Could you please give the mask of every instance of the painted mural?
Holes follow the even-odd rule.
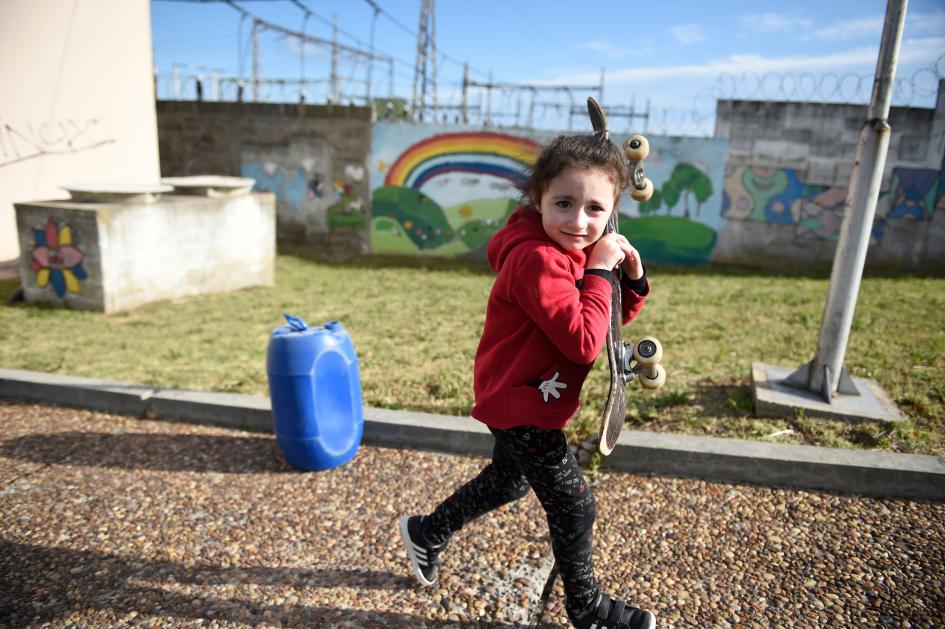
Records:
[[[522,130],[502,132],[452,126],[448,132],[437,126],[378,123],[374,126],[372,176],[373,217],[371,224],[371,249],[377,253],[483,257],[487,241],[503,225],[519,201],[516,184],[522,182],[544,143],[556,136],[557,132]],[[647,174],[653,181],[659,197],[640,207],[625,194],[621,202],[621,231],[628,235],[648,260],[682,263],[707,263],[721,222],[719,215],[727,141],[710,139],[654,137],[650,138],[651,154],[645,164]]]
[[[81,282],[87,278],[87,273],[82,264],[85,255],[74,243],[74,234],[71,226],[66,223],[58,223],[50,217],[44,227],[33,229],[34,246],[31,252],[31,270],[36,273],[36,283],[41,288],[50,287],[61,302],[68,293],[81,293]]]
[[[308,232],[325,233],[335,229],[365,230],[367,215],[359,189],[366,175],[363,165],[347,164],[336,173],[328,142],[319,138],[296,138],[287,147],[244,146],[242,150],[241,176],[256,179],[254,190],[274,192],[277,202],[277,215],[281,229],[291,230],[301,226]]]
[[[486,244],[515,208],[518,194],[515,186],[523,181],[540,150],[540,143],[531,137],[471,129],[442,132],[442,127],[390,125],[377,124],[374,130],[374,170],[371,181],[379,184],[373,189],[371,234],[372,250],[377,253],[456,255],[482,255]]]
[[[728,141],[709,138],[692,138],[649,136],[650,154],[643,164],[647,176],[655,185],[652,199],[638,204],[625,195],[621,202],[620,229],[640,251],[644,259],[649,261],[678,264],[708,264],[723,222],[718,211],[722,201],[725,162],[728,149]]]
[[[726,176],[721,216],[728,220],[747,220],[794,225],[796,239],[815,237],[826,240],[838,240],[847,193],[847,187],[806,184],[796,170],[783,168],[729,167]],[[885,228],[890,222],[903,220],[930,221],[936,209],[945,209],[945,160],[940,170],[905,168],[894,168],[888,190],[881,190],[871,235],[871,245],[881,245]]]

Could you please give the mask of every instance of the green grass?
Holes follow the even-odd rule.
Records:
[[[339,319],[352,336],[359,356],[366,405],[459,415],[467,415],[472,405],[472,362],[484,320],[484,307],[494,276],[484,264],[434,258],[365,258],[342,264],[318,262],[291,255],[278,256],[276,286],[152,305],[115,315],[67,310],[40,304],[4,304],[17,282],[0,282],[0,366],[119,380],[169,387],[266,394],[265,354],[270,331],[282,323],[282,312],[288,311],[316,324]],[[741,270],[652,268],[652,295],[637,321],[624,330],[628,339],[651,334],[662,340],[668,383],[659,391],[630,390],[627,422],[632,428],[834,446],[945,454],[945,278],[867,277],[863,280],[845,363],[854,376],[876,378],[910,419],[899,425],[856,424],[807,418],[775,419],[753,417],[749,370],[753,360],[793,367],[812,359],[828,283],[826,278],[766,275]],[[582,392],[583,409],[572,425],[575,439],[593,431],[608,385],[606,358],[600,358]]]

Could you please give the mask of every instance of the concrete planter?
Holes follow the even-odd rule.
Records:
[[[153,202],[101,202],[47,201],[15,204],[21,254],[19,268],[25,299],[31,302],[50,302],[74,308],[111,312],[133,308],[155,301],[234,290],[255,285],[273,285],[274,278],[275,234],[275,197],[270,192],[220,198],[166,194]]]

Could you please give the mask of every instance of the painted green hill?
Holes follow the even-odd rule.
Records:
[[[373,196],[373,214],[375,218],[384,217],[395,220],[412,243],[420,250],[436,249],[456,237],[453,228],[447,220],[442,207],[424,194],[411,188],[396,186],[386,186],[376,189]]]
[[[499,221],[504,225],[506,220],[514,210],[517,204],[515,199],[480,199],[470,201],[444,208],[444,213],[447,219],[457,232],[462,225],[472,220],[490,220]]]
[[[633,218],[620,217],[620,230],[640,252],[645,261],[679,264],[704,264],[708,263],[716,241],[716,232],[704,224],[681,217],[665,216]]]
[[[471,201],[445,209],[448,217],[455,216],[457,221],[452,224],[457,225],[456,232],[469,251],[473,251],[487,243],[495,233],[505,224],[508,217],[516,207],[516,202],[511,199],[487,199]]]

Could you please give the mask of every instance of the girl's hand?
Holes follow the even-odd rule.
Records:
[[[587,269],[597,269],[611,271],[624,260],[625,254],[623,246],[619,240],[621,237],[628,247],[629,245],[625,238],[615,233],[603,235],[596,243],[587,263]]]
[[[632,280],[640,279],[644,273],[642,259],[639,253],[630,243],[626,238],[621,235],[617,239],[621,247],[623,254],[622,270],[627,277]]]

